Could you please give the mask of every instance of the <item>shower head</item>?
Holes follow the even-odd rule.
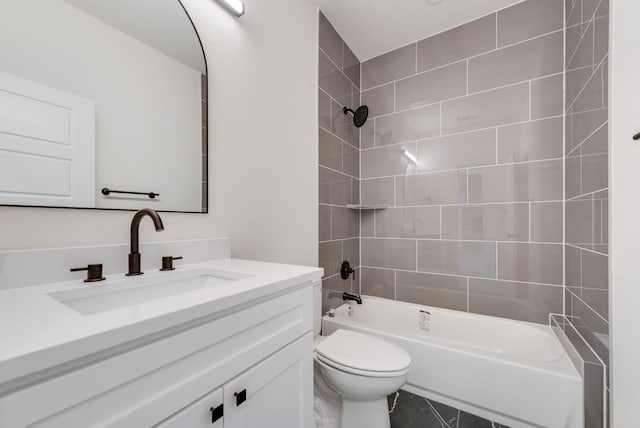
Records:
[[[368,106],[364,105],[358,107],[355,111],[347,107],[343,107],[343,112],[345,115],[349,113],[353,114],[353,121],[354,125],[358,128],[362,127],[365,123],[368,117]]]

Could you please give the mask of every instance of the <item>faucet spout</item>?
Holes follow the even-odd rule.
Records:
[[[360,295],[355,294],[348,292],[344,292],[343,295],[343,299],[344,301],[348,301],[350,300],[354,301],[359,305],[363,304],[362,303],[362,300]]]
[[[142,220],[145,216],[149,216],[153,221],[156,231],[164,231],[164,226],[161,218],[157,212],[151,209],[142,209],[135,214],[131,222],[130,237],[129,271],[128,271],[127,276],[134,276],[144,274],[141,271],[141,256],[139,252],[139,227]]]

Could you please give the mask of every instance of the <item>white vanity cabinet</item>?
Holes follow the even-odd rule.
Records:
[[[157,425],[156,428],[223,428],[224,424],[224,414],[223,389],[219,388],[208,394],[191,405],[175,414],[165,421]]]
[[[312,282],[292,287],[287,292],[234,306],[224,311],[161,332],[133,343],[128,343],[87,360],[71,362],[67,368],[43,377],[38,381],[0,396],[0,427],[67,428],[109,427],[142,428],[146,427],[185,428],[213,427],[218,428],[305,428],[311,426],[313,418],[312,303]],[[221,405],[220,413],[212,414]]]
[[[156,426],[159,428],[223,428],[284,427],[306,427],[308,415],[308,403],[305,396],[308,392],[307,378],[306,373],[309,369],[309,362],[305,352],[308,341],[302,338],[271,356],[211,393]]]

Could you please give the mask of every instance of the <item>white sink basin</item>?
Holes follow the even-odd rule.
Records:
[[[125,278],[117,281],[109,280],[103,283],[88,285],[84,288],[79,288],[57,292],[49,293],[49,296],[77,312],[86,315],[90,315],[110,310],[139,304],[158,299],[198,290],[214,287],[252,276],[246,274],[206,269],[174,272],[148,277]]]

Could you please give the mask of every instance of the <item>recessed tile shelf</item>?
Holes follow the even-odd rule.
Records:
[[[386,204],[368,205],[361,205],[349,204],[348,203],[347,208],[351,209],[360,210],[373,210],[386,209],[390,207],[390,206]]]

